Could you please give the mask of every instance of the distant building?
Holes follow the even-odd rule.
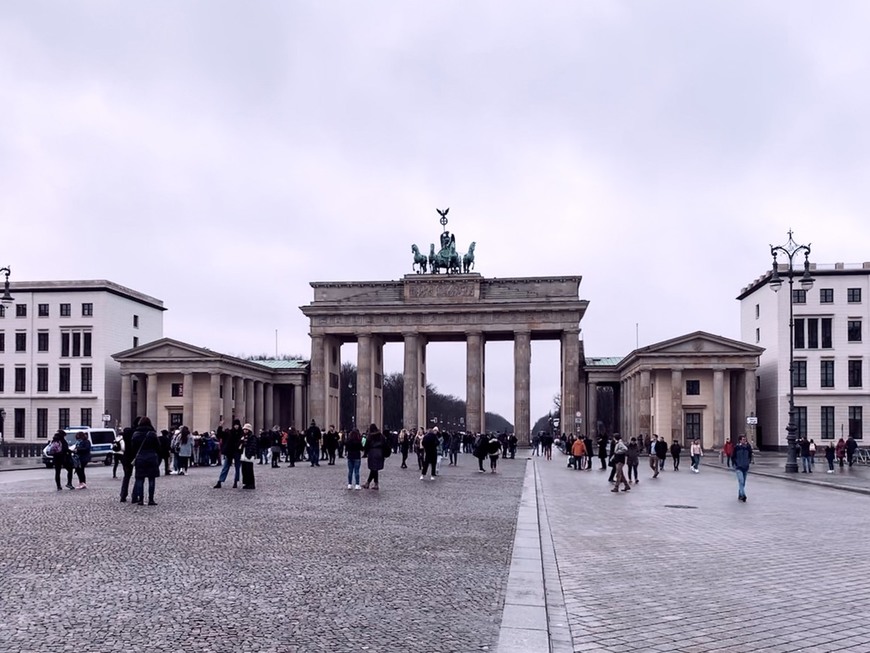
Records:
[[[870,323],[870,263],[855,264],[810,265],[815,285],[807,291],[800,288],[798,273],[794,285],[794,385],[795,419],[798,437],[805,435],[818,443],[851,435],[859,441],[863,439],[863,419],[866,411],[870,410],[870,383],[865,383],[870,352],[870,340],[863,325]],[[741,340],[764,348],[757,374],[758,437],[764,446],[782,448],[786,446],[789,386],[789,289],[782,264],[779,271],[784,284],[778,293],[769,287],[771,272],[766,273],[743,289],[738,297],[741,307]]]
[[[10,288],[14,303],[0,308],[0,408],[4,409],[3,436],[6,442],[33,442],[47,439],[59,428],[79,425],[102,426],[104,415],[111,426],[117,421],[121,406],[120,365],[112,357],[113,353],[158,339],[163,335],[163,302],[157,299],[106,280],[13,282]]]

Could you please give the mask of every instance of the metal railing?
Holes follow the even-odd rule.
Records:
[[[46,443],[25,443],[4,441],[0,446],[0,457],[15,458],[40,457],[45,447]]]

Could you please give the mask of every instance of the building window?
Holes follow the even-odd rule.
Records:
[[[49,352],[49,333],[46,331],[42,331],[37,333],[37,352]]]
[[[695,412],[687,412],[685,415],[685,433],[686,441],[697,439],[702,439],[702,428],[701,413]]]
[[[805,320],[802,318],[794,318],[793,336],[794,348],[797,349],[805,349]]]
[[[81,332],[72,332],[72,357],[81,357]]]
[[[80,426],[92,426],[92,408],[80,408]]]
[[[27,317],[27,304],[16,304],[16,317]]]
[[[760,306],[761,305],[757,304],[755,306],[755,318],[758,319],[759,319],[760,315]]]
[[[797,388],[807,388],[807,362],[804,360],[795,360],[793,370],[793,385]]]
[[[59,392],[70,392],[70,367],[59,367]]]
[[[47,438],[48,434],[48,409],[44,408],[37,408],[37,430],[36,434],[37,438]]]
[[[5,390],[5,368],[2,366],[0,366],[0,393],[3,393]]]
[[[61,336],[61,357],[83,357],[90,357],[92,354],[92,333],[89,331],[62,331]]]
[[[861,288],[847,288],[847,303],[859,303],[862,301],[861,296]]]
[[[38,304],[38,317],[49,317],[49,304]]]
[[[823,349],[830,349],[833,347],[832,340],[832,318],[821,318],[821,345]]]
[[[67,303],[60,303],[60,317],[71,317],[71,304]]]
[[[93,383],[93,368],[88,366],[83,366],[81,369],[81,392],[91,392]]]
[[[27,336],[26,332],[19,332],[15,334],[15,343],[16,341],[15,350],[17,352],[26,352],[26,348]]]
[[[806,322],[807,324],[807,348],[812,349],[818,349],[819,347],[818,318],[807,318]]]
[[[847,329],[847,338],[848,342],[862,342],[861,325],[861,320],[848,320]]]
[[[15,370],[15,392],[26,392],[26,368],[21,367],[17,367]]]
[[[82,351],[84,357],[92,357],[92,333],[87,331],[82,334],[83,338],[83,353]]]
[[[820,386],[823,388],[831,388],[835,387],[834,377],[835,371],[835,360],[822,360],[820,367]]]
[[[849,406],[848,409],[849,435],[856,439],[863,439],[863,410],[862,406]]]
[[[137,315],[133,315],[133,326],[134,328],[138,328],[139,326],[139,316]]]
[[[67,332],[61,332],[61,357],[69,357],[70,351],[70,334]]]
[[[862,370],[863,360],[848,360],[848,387],[853,388],[858,388],[862,387]]]
[[[755,333],[755,339],[756,343],[759,343],[760,341],[760,328],[756,328]]]
[[[807,437],[807,408],[804,406],[795,406],[795,420],[797,428],[797,437]]]
[[[835,415],[833,406],[821,406],[821,439],[832,440],[835,438]]]
[[[93,303],[82,303],[82,316],[89,317],[93,316]]]
[[[2,304],[0,304],[0,318],[5,318],[6,307]]]
[[[135,348],[139,346],[139,338],[134,336],[133,339],[133,348]]]
[[[171,397],[183,397],[183,383],[171,383]]]
[[[58,408],[58,415],[59,429],[68,429],[70,425],[70,408]]]
[[[5,334],[4,332],[0,332],[0,353],[5,352]]]
[[[829,288],[823,288],[819,290],[820,294],[820,303],[834,303],[834,294],[833,289]]]
[[[37,392],[48,392],[48,373],[49,371],[47,366],[41,366],[37,368]]]
[[[806,291],[802,289],[797,289],[792,291],[793,303],[796,304],[806,304]]]
[[[180,428],[183,424],[183,413],[176,412],[172,412],[170,415],[170,428],[173,430]]]
[[[686,395],[700,395],[700,380],[686,380]]]
[[[23,439],[25,436],[25,409],[21,408],[14,408],[14,437]]]

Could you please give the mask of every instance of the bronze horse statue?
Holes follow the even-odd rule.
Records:
[[[463,256],[462,263],[462,269],[463,273],[469,273],[474,267],[474,252],[476,244],[474,240],[470,245],[467,253]]]
[[[448,274],[461,273],[461,258],[458,253],[453,252],[446,256],[435,252],[435,247],[433,243],[430,246],[429,262],[431,273],[435,274],[439,274],[442,267]]]
[[[412,266],[412,270],[419,274],[427,272],[427,264],[428,260],[427,256],[422,254],[416,244],[412,244],[411,250],[414,256],[414,260]]]

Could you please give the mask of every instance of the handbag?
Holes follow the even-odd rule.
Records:
[[[81,467],[81,460],[78,454],[76,453],[71,453],[70,455],[73,468],[76,469],[80,469]]]

